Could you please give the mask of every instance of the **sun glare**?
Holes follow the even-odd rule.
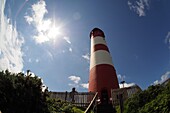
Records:
[[[51,28],[49,28],[48,36],[50,39],[54,39],[58,37],[56,36],[60,36],[62,33],[61,32],[61,28],[60,27],[56,27],[54,24]]]
[[[40,43],[46,42],[49,41],[55,41],[59,38],[61,38],[63,34],[62,33],[62,23],[57,23],[56,25],[56,21],[52,21],[51,19],[46,19],[48,20],[41,21],[40,24],[37,25],[38,36],[34,36],[37,42]]]

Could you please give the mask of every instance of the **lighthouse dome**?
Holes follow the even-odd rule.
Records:
[[[90,39],[91,37],[102,36],[100,37],[105,37],[104,33],[101,29],[97,28],[94,28],[90,33]]]

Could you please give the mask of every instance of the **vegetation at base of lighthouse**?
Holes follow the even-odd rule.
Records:
[[[1,71],[0,74],[0,111],[3,113],[63,113],[82,113],[84,112],[80,109],[74,106],[70,103],[66,102],[62,102],[61,100],[51,99],[49,96],[47,88],[43,91],[42,89],[44,88],[41,78],[40,79],[37,75],[33,76],[27,72],[26,76],[23,72],[17,73],[12,73],[7,70],[5,71]]]
[[[161,84],[149,86],[147,89],[138,93],[137,93],[130,98],[125,101],[124,106],[124,112],[122,113],[169,113],[170,111],[170,82],[169,82],[165,85],[159,85]],[[120,112],[120,108],[118,107],[117,106],[117,111],[118,113]]]

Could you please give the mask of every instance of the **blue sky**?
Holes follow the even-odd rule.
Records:
[[[48,86],[49,90],[56,91],[70,91],[73,86],[79,91],[87,91],[89,72],[90,41],[89,34],[94,27],[98,27],[104,31],[113,62],[120,82],[122,77],[126,82],[126,86],[134,84],[138,84],[142,89],[146,89],[150,85],[160,83],[169,78],[170,74],[170,12],[169,14],[170,6],[170,0],[106,0],[108,1],[100,0],[71,0],[0,0],[0,6],[1,10],[0,17],[0,70],[8,69],[13,72],[25,72],[26,70],[30,70],[34,73],[42,78],[45,85]]]

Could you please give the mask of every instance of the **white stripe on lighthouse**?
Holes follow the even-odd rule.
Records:
[[[95,36],[97,37],[91,38],[91,45],[102,44],[106,45],[106,42],[103,37],[99,36]]]
[[[95,36],[97,37],[91,38],[91,54],[93,52],[94,48],[94,46],[98,44],[102,44],[107,46],[106,42],[103,37],[99,36]]]
[[[100,64],[109,64],[113,66],[112,59],[109,52],[105,50],[100,50],[93,52],[91,55],[90,61],[91,59],[90,64],[90,69],[91,69],[95,66],[99,65]]]

